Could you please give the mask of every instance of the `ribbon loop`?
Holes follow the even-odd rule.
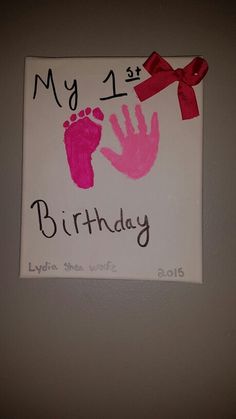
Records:
[[[134,88],[137,95],[140,101],[144,101],[162,90],[175,81],[179,81],[178,90],[178,96],[182,115],[182,119],[190,119],[199,115],[198,107],[195,93],[192,86],[197,85],[204,77],[208,70],[208,65],[206,60],[200,57],[195,58],[183,68],[177,68],[175,71],[168,62],[157,53],[153,52],[143,65],[151,76],[151,77],[145,80],[136,86]]]

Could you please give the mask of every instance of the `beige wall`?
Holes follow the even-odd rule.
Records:
[[[235,216],[236,212],[235,187],[235,164],[236,150],[235,127],[235,61],[236,9],[234,2],[212,1],[105,1],[47,1],[23,2],[7,2],[1,6],[1,89],[1,165],[1,246],[0,315],[0,419],[176,419],[211,419],[236,417],[236,315]],[[148,282],[96,280],[18,280],[19,262],[21,187],[23,77],[24,56],[149,55],[154,49],[163,55],[203,55],[209,62],[210,70],[205,80],[204,105],[204,164],[203,209],[204,285],[176,284]]]

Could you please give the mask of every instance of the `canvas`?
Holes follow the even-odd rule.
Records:
[[[22,217],[20,277],[37,277],[109,278],[202,282],[202,168],[203,82],[194,87],[200,115],[183,120],[177,94],[178,82],[173,82],[164,89],[141,101],[134,88],[150,77],[143,65],[147,57],[59,58],[29,58],[25,62]],[[194,57],[167,57],[168,63],[174,68],[184,68]]]

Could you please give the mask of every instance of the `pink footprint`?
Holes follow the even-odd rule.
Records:
[[[92,153],[95,151],[99,144],[101,137],[102,126],[99,124],[93,121],[87,116],[91,114],[91,108],[86,108],[85,111],[81,110],[78,114],[78,117],[75,113],[70,116],[70,121],[65,121],[63,125],[65,129],[64,140],[68,162],[70,169],[71,177],[78,187],[85,189],[93,187],[94,183],[94,173],[92,165]],[[105,118],[100,108],[96,107],[92,112],[94,118],[101,121]]]

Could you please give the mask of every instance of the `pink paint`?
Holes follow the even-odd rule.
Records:
[[[75,121],[77,117],[76,118],[76,114],[72,114],[70,118],[71,121]]]
[[[99,107],[96,107],[93,111],[93,115],[96,119],[101,120],[105,119],[104,118],[104,115]]]
[[[88,106],[85,110],[86,115],[89,115],[91,112],[91,108],[89,107]]]
[[[67,120],[63,125],[66,129],[65,130],[64,139],[66,150],[68,163],[70,168],[71,177],[78,187],[85,189],[93,187],[94,183],[94,173],[92,165],[92,154],[100,143],[102,126],[99,124],[93,121],[87,116],[84,117],[84,111],[80,111],[78,116],[83,116],[70,124],[70,126]],[[101,109],[100,111],[103,116]]]
[[[117,170],[128,176],[129,178],[136,179],[143,177],[150,171],[155,161],[157,156],[160,136],[159,131],[158,117],[157,112],[153,113],[151,121],[151,129],[149,135],[147,132],[147,128],[144,116],[141,109],[140,105],[136,105],[135,112],[138,124],[138,132],[135,132],[130,116],[127,105],[122,105],[122,111],[124,116],[126,129],[127,134],[124,134],[120,126],[116,115],[112,114],[109,119],[114,132],[120,143],[122,150],[121,155],[108,148],[102,148],[101,152]]]
[[[63,123],[63,127],[66,128],[70,125],[69,121],[66,121]]]

